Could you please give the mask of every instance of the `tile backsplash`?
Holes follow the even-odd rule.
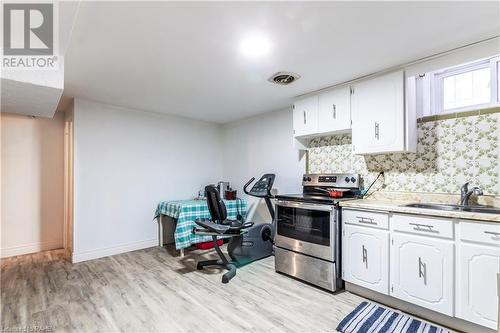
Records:
[[[384,171],[385,175],[372,188],[390,191],[450,193],[459,193],[461,185],[469,180],[472,185],[481,187],[484,194],[500,196],[499,138],[500,132],[500,114],[487,114],[484,115],[464,117],[418,123],[418,141],[416,153],[403,153],[359,156],[351,153],[351,134],[345,134],[313,139],[310,144],[309,155],[309,172],[314,173],[345,172],[352,172],[359,173],[364,179],[365,188],[373,181],[380,171]]]

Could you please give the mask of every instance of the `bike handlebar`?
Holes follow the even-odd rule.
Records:
[[[247,188],[255,179],[255,177],[253,177],[244,185],[243,189],[245,194],[249,195],[249,191],[248,193]]]

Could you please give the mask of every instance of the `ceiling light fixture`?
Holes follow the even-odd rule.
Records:
[[[250,58],[259,58],[266,55],[270,52],[271,48],[271,43],[269,39],[263,36],[253,35],[245,38],[241,41],[240,46],[240,52],[244,55]]]

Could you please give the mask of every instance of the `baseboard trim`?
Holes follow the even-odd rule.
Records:
[[[61,239],[54,240],[45,242],[38,242],[27,244],[10,247],[0,249],[0,257],[3,258],[33,253],[50,250],[58,249],[63,248],[63,240]]]
[[[147,240],[128,243],[110,247],[102,248],[94,250],[86,251],[78,253],[73,252],[72,257],[72,262],[76,263],[85,261],[114,255],[147,248],[153,247],[158,245],[157,237],[153,239]]]

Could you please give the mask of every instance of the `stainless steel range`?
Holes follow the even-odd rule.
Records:
[[[341,233],[340,212],[339,201],[354,199],[359,193],[359,174],[304,174],[303,179],[303,192],[299,194],[285,194],[276,196],[275,270],[292,276],[331,291],[334,291],[342,287],[340,264],[340,237]]]

